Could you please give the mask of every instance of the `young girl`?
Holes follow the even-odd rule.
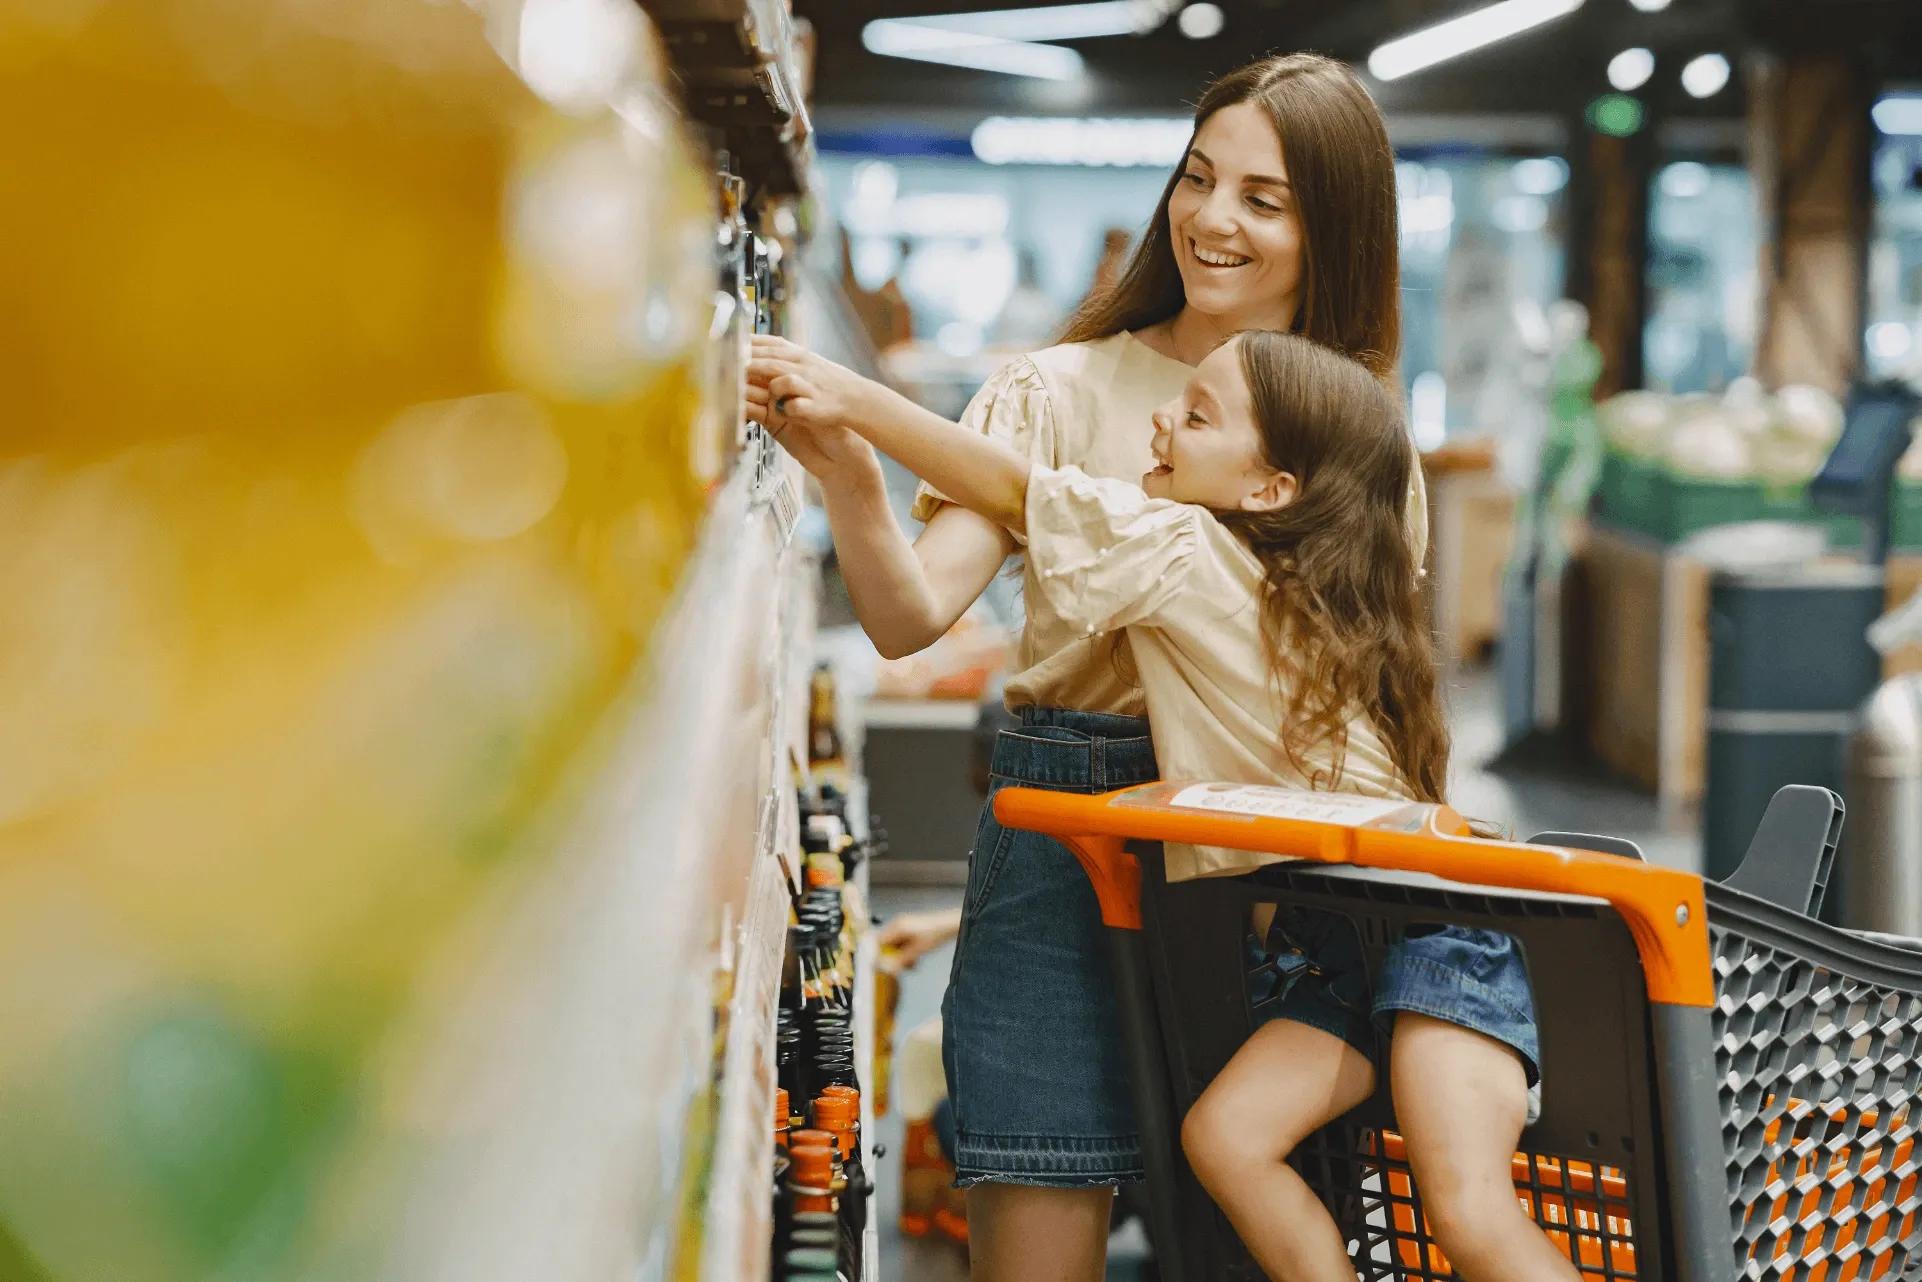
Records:
[[[1167,779],[1220,779],[1440,801],[1450,751],[1403,513],[1412,461],[1396,401],[1362,365],[1293,335],[1251,330],[1202,359],[1181,395],[1154,414],[1153,467],[1137,485],[1044,466],[780,339],[757,338],[750,368],[749,412],[811,466],[846,448],[844,432],[863,437],[960,504],[1002,525],[1023,543],[1048,605],[1093,637],[1115,632],[1145,695],[1157,758]],[[1337,1225],[1284,1160],[1300,1140],[1371,1095],[1385,1025],[1394,1098],[1433,1233],[1468,1282],[1578,1277],[1517,1204],[1509,1164],[1528,1114],[1538,1055],[1528,978],[1511,939],[1451,927],[1404,941],[1389,954],[1369,1003],[1358,957],[1315,941],[1278,1018],[1256,1032],[1190,1112],[1182,1137],[1192,1165],[1270,1277],[1292,1282],[1355,1278]],[[1242,852],[1168,849],[1170,878],[1239,871],[1260,859]],[[1313,932],[1292,918],[1275,925],[1287,945]]]

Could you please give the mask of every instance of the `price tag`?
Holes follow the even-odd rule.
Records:
[[[1342,793],[1300,791],[1267,786],[1217,783],[1186,786],[1167,800],[1172,806],[1242,815],[1363,827],[1416,804],[1407,800],[1374,798]]]
[[[757,437],[751,505],[768,510],[775,525],[777,544],[784,547],[794,532],[803,508],[803,500],[796,476],[798,465],[790,465],[787,457],[764,432]]]

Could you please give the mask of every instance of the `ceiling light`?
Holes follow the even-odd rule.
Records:
[[[1632,7],[1642,12],[1657,12],[1668,8],[1671,0],[1628,0]]]
[[[1070,80],[1080,77],[1085,66],[1078,52],[1059,46],[960,33],[896,19],[883,19],[868,23],[862,32],[863,45],[875,54],[1041,79]]]
[[[1706,53],[1698,56],[1685,65],[1681,74],[1682,87],[1694,98],[1706,99],[1718,93],[1728,84],[1731,73],[1730,65],[1726,57],[1718,53]]]
[[[1877,101],[1872,110],[1873,121],[1882,133],[1890,135],[1922,135],[1922,95],[1887,95]]]
[[[1566,162],[1559,157],[1526,157],[1515,162],[1511,172],[1517,190],[1532,196],[1548,196],[1566,187],[1569,172]]]
[[[1096,0],[1098,2],[930,15],[911,18],[882,19],[868,25],[914,26],[967,35],[1028,43],[1087,39],[1113,36],[1147,34],[1167,20],[1163,6],[1154,0]]]
[[[1711,176],[1707,166],[1699,162],[1683,161],[1666,166],[1661,173],[1659,183],[1661,192],[1666,196],[1677,199],[1694,199],[1705,195],[1710,188]]]
[[[1914,335],[1906,324],[1891,321],[1877,323],[1867,328],[1866,341],[1871,354],[1879,360],[1886,362],[1894,362],[1909,354],[1914,345]]]
[[[1367,65],[1374,76],[1384,81],[1393,80],[1502,40],[1566,15],[1581,7],[1583,0],[1502,0],[1496,3],[1382,44],[1371,54]]]
[[[1190,3],[1179,14],[1177,20],[1178,27],[1182,34],[1191,39],[1199,40],[1212,38],[1220,33],[1226,23],[1222,9],[1216,3]]]
[[[971,140],[974,153],[983,163],[1099,167],[1169,167],[1183,158],[1193,131],[1192,121],[1183,117],[1155,118],[1028,118],[990,116],[974,129]]]
[[[1608,80],[1615,89],[1625,92],[1631,92],[1643,86],[1652,77],[1655,66],[1654,54],[1646,48],[1634,47],[1622,51],[1612,58],[1607,67]]]

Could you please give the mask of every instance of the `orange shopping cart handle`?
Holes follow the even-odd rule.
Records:
[[[1267,853],[1321,862],[1429,874],[1453,881],[1528,892],[1578,895],[1607,901],[1627,923],[1640,956],[1651,1001],[1708,1008],[1714,999],[1703,881],[1695,875],[1587,851],[1474,838],[1459,814],[1444,805],[1238,784],[1161,782],[1094,796],[1015,787],[996,794],[994,816],[1005,826],[1047,833],[1071,848],[1094,882],[1107,924],[1139,929],[1139,868],[1122,847],[1126,840],[1156,840]]]

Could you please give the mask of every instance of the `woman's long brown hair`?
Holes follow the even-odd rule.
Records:
[[[1397,397],[1361,364],[1294,335],[1250,330],[1236,339],[1268,465],[1297,478],[1297,498],[1276,511],[1216,513],[1264,565],[1263,621],[1278,685],[1288,692],[1281,739],[1286,757],[1316,785],[1338,780],[1347,745],[1347,725],[1358,709],[1371,720],[1406,783],[1423,801],[1443,800],[1450,749],[1433,647],[1418,594],[1416,564],[1403,520],[1412,456]],[[1310,752],[1325,745],[1334,749],[1334,777],[1317,778],[1308,765]]]
[[[1304,238],[1300,300],[1292,330],[1355,359],[1384,381],[1393,380],[1401,346],[1394,157],[1378,108],[1354,72],[1344,63],[1313,54],[1291,54],[1261,59],[1212,83],[1196,105],[1195,128],[1225,106],[1256,102],[1270,118],[1279,138]],[[1169,225],[1169,201],[1187,166],[1186,154],[1169,181],[1141,241],[1112,287],[1088,300],[1069,323],[1062,342],[1088,341],[1157,324],[1174,316],[1186,304]]]

